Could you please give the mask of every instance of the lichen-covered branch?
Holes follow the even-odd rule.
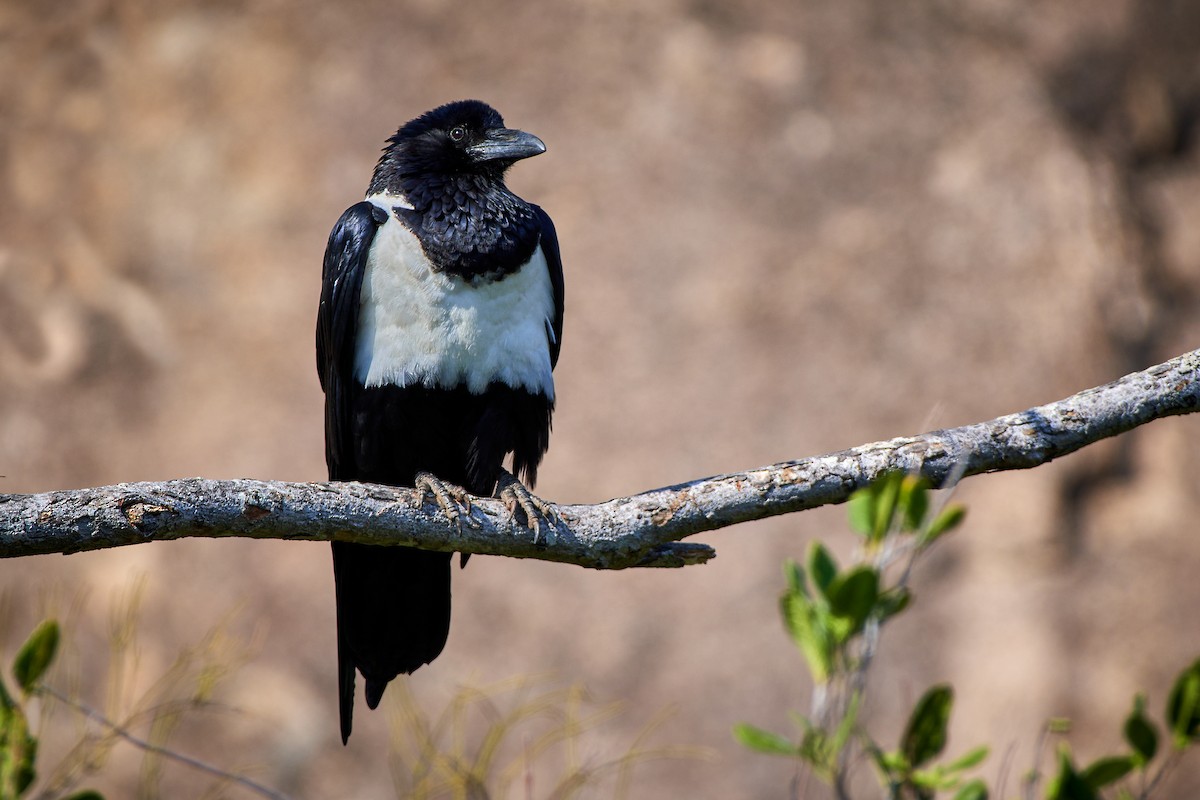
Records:
[[[561,520],[550,542],[518,523],[498,500],[478,499],[469,515],[476,526],[455,527],[432,501],[419,506],[416,491],[355,483],[289,483],[268,481],[187,479],[25,495],[0,495],[0,557],[72,552],[187,537],[239,537],[308,540],[342,540],[413,545],[429,549],[541,559],[604,569],[644,566],[679,566],[706,561],[715,554],[707,545],[681,542],[689,536],[742,522],[843,501],[882,472],[896,469],[922,473],[936,485],[978,473],[1030,468],[1162,417],[1200,411],[1200,354],[1200,350],[1053,403],[981,423],[865,445],[848,450],[675,485],[593,505],[558,505]]]

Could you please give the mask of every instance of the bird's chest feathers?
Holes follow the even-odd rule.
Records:
[[[434,269],[418,238],[392,216],[377,231],[364,276],[361,293],[355,368],[356,377],[367,387],[389,384],[401,386],[420,385],[453,388],[466,385],[471,392],[482,393],[490,383],[500,382],[554,398],[547,330],[555,314],[553,292],[545,259],[538,245],[525,265],[493,279],[480,275],[473,280]]]
[[[420,180],[402,194],[406,201],[391,208],[407,228],[417,233],[425,254],[436,270],[478,279],[494,278],[516,269],[530,259],[539,239],[539,226],[532,208],[505,189],[475,175],[429,177]],[[384,201],[387,196],[379,196],[377,200]]]

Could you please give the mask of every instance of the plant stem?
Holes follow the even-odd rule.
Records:
[[[120,725],[110,720],[94,708],[80,701],[75,700],[42,683],[38,690],[81,712],[85,717],[98,723],[116,735],[142,750],[162,756],[214,776],[231,781],[255,793],[272,800],[291,800],[288,796],[239,774],[229,772],[194,758],[154,744],[138,737]]]

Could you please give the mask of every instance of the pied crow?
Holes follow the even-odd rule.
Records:
[[[517,197],[504,184],[504,173],[515,161],[543,153],[546,145],[534,135],[505,127],[501,115],[483,102],[468,100],[440,106],[403,125],[386,143],[363,201],[347,209],[333,228],[326,248],[316,334],[317,366],[325,400],[326,457],[330,481],[352,480],[418,488],[431,493],[450,517],[461,521],[459,508],[470,505],[458,487],[476,495],[504,497],[513,512],[519,506],[536,531],[538,511],[550,515],[550,508],[529,493],[548,442],[555,399],[552,371],[558,359],[563,323],[564,285],[559,247],[553,223],[542,209]],[[444,648],[450,625],[450,553],[333,541],[341,736],[345,744],[351,732],[356,668],[363,676],[367,706],[375,709],[389,681],[434,660]],[[513,476],[501,464],[511,454]]]

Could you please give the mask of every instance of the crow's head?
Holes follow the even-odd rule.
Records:
[[[371,188],[372,192],[395,187],[399,184],[424,177],[434,178],[458,175],[476,175],[500,181],[506,169],[515,161],[545,152],[545,145],[538,137],[521,131],[506,128],[499,113],[486,104],[474,99],[443,105],[405,124],[390,138],[377,166]]]

